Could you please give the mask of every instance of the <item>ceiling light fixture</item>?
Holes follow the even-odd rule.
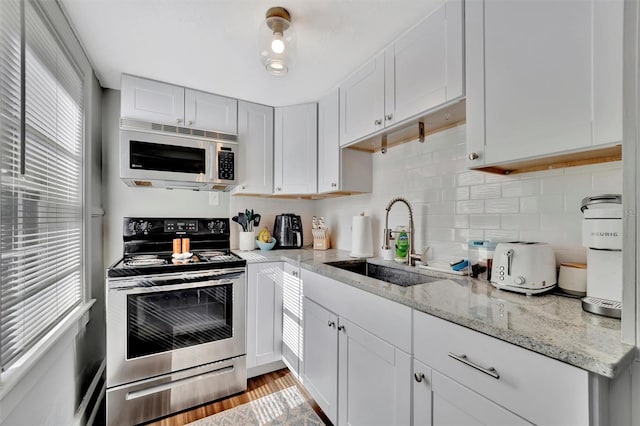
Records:
[[[296,45],[296,37],[295,30],[291,22],[291,17],[288,11],[281,7],[272,7],[266,13],[265,20],[262,24],[260,29],[259,46],[261,60],[267,71],[274,75],[283,75],[287,73],[289,65],[293,62]]]

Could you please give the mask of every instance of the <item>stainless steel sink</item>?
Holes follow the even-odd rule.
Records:
[[[434,278],[418,273],[390,267],[369,263],[364,260],[350,260],[346,261],[325,262],[325,264],[331,266],[352,272],[365,276],[401,286],[411,286],[426,283],[434,280]]]

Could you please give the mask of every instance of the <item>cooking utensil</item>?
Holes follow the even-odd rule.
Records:
[[[255,214],[253,217],[253,226],[258,227],[260,223],[261,217],[261,215],[259,214]]]
[[[239,221],[239,220],[238,216],[234,216],[233,218],[232,216],[232,221],[236,222],[236,223],[240,224]]]
[[[245,213],[239,212],[238,217],[238,222],[242,228],[244,232],[247,232],[247,219]]]

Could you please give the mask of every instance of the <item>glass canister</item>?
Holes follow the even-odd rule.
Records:
[[[491,279],[491,273],[493,257],[497,243],[495,242],[483,240],[473,240],[468,242],[468,256],[470,267],[470,276],[481,280],[490,281]]]

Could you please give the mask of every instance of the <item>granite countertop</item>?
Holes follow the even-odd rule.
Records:
[[[428,283],[404,287],[364,276],[324,264],[333,261],[355,260],[342,250],[313,251],[309,249],[237,252],[250,263],[274,261],[285,261],[336,280],[411,307],[418,310],[583,369],[610,378],[615,377],[631,363],[635,354],[635,347],[621,342],[621,321],[596,315],[583,311],[580,300],[551,294],[529,296],[497,289],[486,282],[466,277],[434,272],[375,258],[368,262],[420,273],[431,277]]]

